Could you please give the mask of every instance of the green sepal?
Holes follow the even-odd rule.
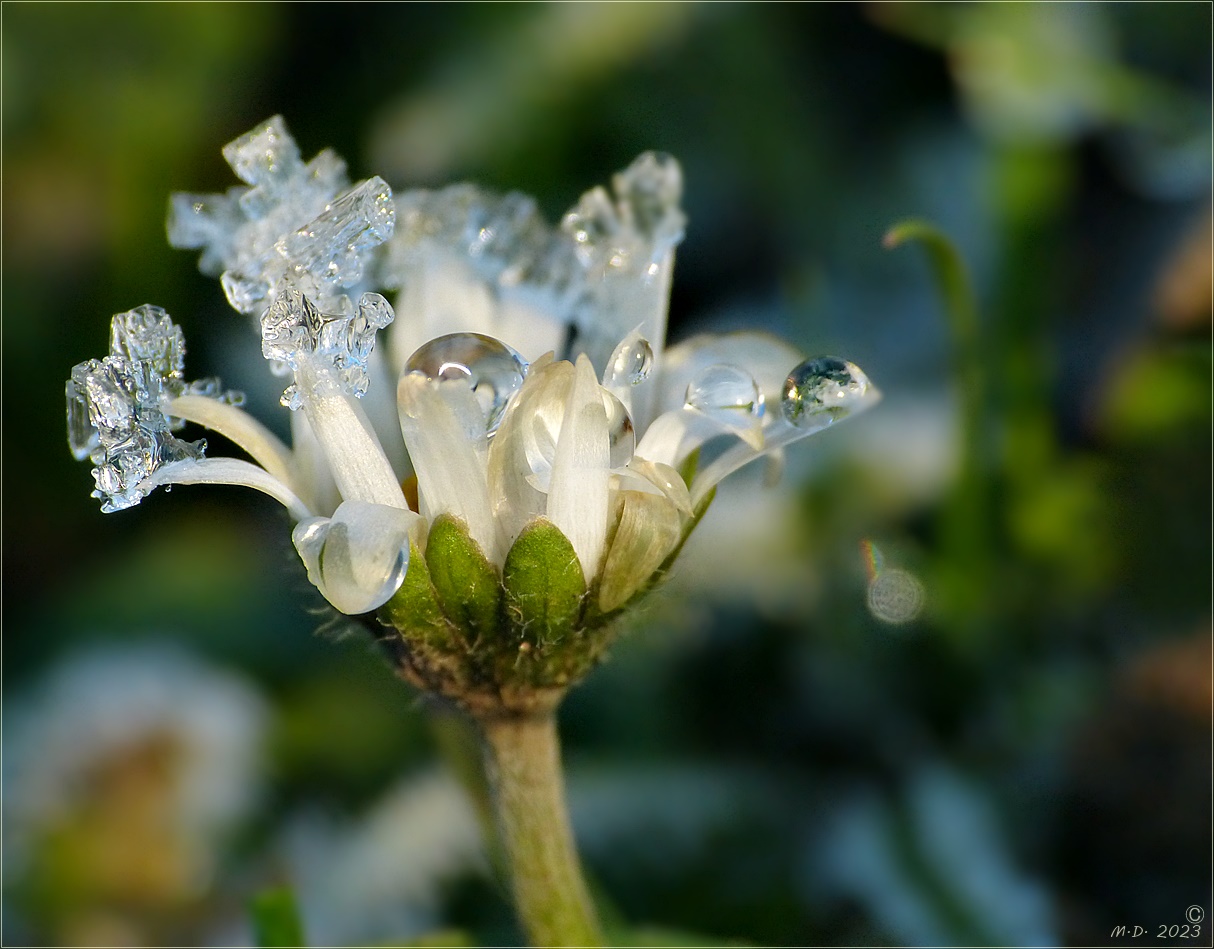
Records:
[[[380,610],[380,621],[398,630],[408,639],[417,640],[438,648],[450,648],[458,642],[458,632],[444,614],[425,558],[415,543],[411,543],[409,563],[404,581],[394,596]]]
[[[427,544],[426,561],[439,606],[448,619],[459,629],[466,631],[472,644],[485,637],[492,637],[498,632],[501,595],[501,585],[497,570],[470,536],[464,521],[449,514],[440,514],[431,525]]]
[[[503,570],[506,613],[517,632],[519,641],[541,646],[556,644],[577,629],[586,588],[583,570],[574,548],[562,531],[546,519],[540,518],[528,524],[521,532],[507,555]]]

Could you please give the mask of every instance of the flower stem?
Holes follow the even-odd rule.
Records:
[[[492,786],[500,835],[510,869],[517,913],[533,946],[604,946],[603,937],[582,874],[566,808],[555,716],[551,711],[535,715],[485,718],[480,722],[487,744],[487,771]]]

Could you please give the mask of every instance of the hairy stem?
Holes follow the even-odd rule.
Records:
[[[501,842],[509,865],[517,913],[533,946],[603,946],[603,938],[582,874],[567,812],[555,719],[551,711],[535,715],[491,718],[480,721],[487,745],[487,770],[493,791]]]

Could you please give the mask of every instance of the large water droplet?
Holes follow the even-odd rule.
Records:
[[[635,450],[636,440],[635,430],[630,414],[620,399],[604,389],[601,394],[607,418],[607,426],[609,438],[609,467],[614,468],[624,467],[632,458]]]
[[[640,336],[634,335],[620,344],[614,352],[608,369],[606,385],[612,388],[624,388],[641,384],[650,374],[654,358],[653,350],[649,342]]]
[[[867,393],[871,385],[866,375],[855,364],[830,356],[808,360],[795,368],[786,379],[782,390],[781,407],[784,417],[798,428],[825,427],[848,416]]]
[[[476,333],[455,333],[433,339],[418,349],[405,364],[405,372],[419,372],[436,381],[464,381],[471,387],[486,417],[488,434],[493,434],[499,426],[510,399],[521,387],[529,365],[519,353],[494,338]]]
[[[297,524],[292,534],[293,543],[308,569],[309,578],[329,601],[342,612],[353,615],[376,608],[392,596],[404,580],[409,560],[409,528],[414,516],[408,512],[363,502],[344,502],[331,518],[310,518]]]
[[[765,410],[764,398],[754,377],[741,368],[726,363],[707,367],[688,385],[685,397],[686,405],[703,413],[714,420],[730,428],[740,430],[751,430],[761,425]]]

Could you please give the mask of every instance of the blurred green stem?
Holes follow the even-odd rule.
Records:
[[[925,221],[910,220],[897,224],[886,233],[883,245],[892,249],[908,241],[920,242],[926,250],[953,342],[954,372],[961,398],[961,466],[958,483],[944,517],[943,533],[944,545],[956,563],[965,565],[967,580],[957,587],[963,611],[970,616],[982,611],[990,578],[988,569],[990,517],[987,482],[990,465],[989,432],[986,422],[988,398],[976,297],[963,259],[951,240],[940,229]]]
[[[487,747],[487,771],[493,790],[500,839],[508,861],[517,913],[533,946],[578,946],[597,947],[605,944],[582,873],[567,812],[555,716],[550,712],[531,716],[494,717],[480,721]]]

